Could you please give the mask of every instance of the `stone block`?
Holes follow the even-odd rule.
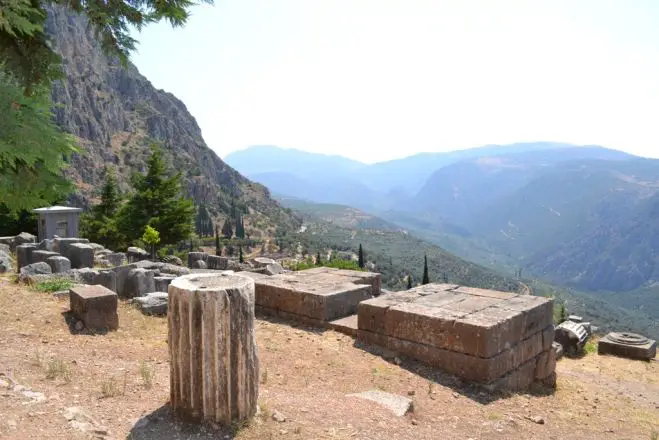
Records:
[[[12,253],[11,247],[8,244],[0,243],[0,252],[3,252],[9,255],[13,254]]]
[[[73,243],[68,246],[68,257],[71,262],[72,268],[89,268],[93,267],[94,261],[94,252],[93,248],[89,245],[84,243]]]
[[[317,283],[296,279],[295,275],[278,275],[256,280],[256,305],[283,311],[324,321],[328,321],[355,313],[358,303],[371,297],[371,287],[342,282],[339,278],[336,283]]]
[[[200,260],[194,260],[190,266],[191,269],[208,269],[206,261],[200,259]]]
[[[45,261],[49,258],[55,256],[60,256],[60,254],[56,252],[35,249],[31,253],[31,262],[33,263]]]
[[[188,267],[191,268],[198,268],[195,264],[196,261],[202,261],[206,262],[208,257],[208,254],[204,252],[189,252],[188,255]]]
[[[40,250],[50,251],[54,251],[54,240],[52,239],[44,239],[37,245],[37,249]]]
[[[86,328],[99,331],[116,330],[119,324],[118,320],[117,307],[118,302],[116,293],[100,285],[92,285],[94,286],[74,287],[69,291],[71,313],[77,318],[83,322]]]
[[[378,390],[370,390],[360,393],[352,394],[348,394],[348,397],[356,397],[374,402],[390,410],[395,415],[401,417],[408,413],[413,408],[413,403],[411,399],[398,395]]]
[[[155,290],[158,292],[166,292],[168,291],[168,287],[171,283],[175,277],[171,276],[156,276],[158,277],[154,277],[154,282]]]
[[[220,256],[212,255],[208,255],[206,261],[208,269],[219,270],[227,270],[228,266],[228,258]]]
[[[137,304],[143,314],[161,316],[167,314],[168,302],[168,294],[166,291],[150,292],[145,296],[134,298],[132,301]]]
[[[81,283],[92,285],[101,285],[111,290],[116,292],[116,273],[111,270],[98,270],[89,268],[73,269],[73,271],[75,280]]]
[[[12,272],[13,270],[13,266],[12,261],[8,252],[3,251],[5,250],[0,250],[0,273],[5,273]]]
[[[270,264],[276,263],[276,261],[270,258],[262,257],[258,257],[253,260],[254,266],[256,268],[264,268]]]
[[[44,262],[39,262],[30,264],[23,266],[20,270],[20,274],[23,275],[52,274],[52,269],[48,264]]]
[[[655,359],[656,355],[657,345],[656,341],[637,334],[626,332],[616,333],[618,332],[612,332],[601,338],[598,342],[598,355],[608,354],[632,359],[647,360]]]
[[[60,273],[67,272],[71,270],[71,264],[69,260],[65,257],[61,256],[59,255],[49,257],[44,261],[51,267],[52,273]]]
[[[71,244],[82,243],[84,244],[89,243],[89,239],[75,238],[54,238],[53,241],[53,251],[60,253],[63,256],[71,259],[69,252]]]
[[[127,258],[129,264],[134,263],[140,261],[147,260],[150,258],[150,254],[145,250],[141,248],[135,247],[129,247],[126,254]]]
[[[129,272],[125,282],[123,294],[127,297],[131,298],[139,296],[143,296],[150,292],[154,292],[155,290],[154,271],[141,268],[136,268]]]
[[[282,266],[278,263],[272,263],[274,264],[270,264],[265,267],[265,274],[270,276],[280,274],[284,272],[284,270]]]
[[[17,264],[19,271],[23,267],[31,264],[32,256],[32,252],[36,249],[36,245],[32,244],[24,244],[16,246]]]
[[[114,267],[120,266],[126,264],[127,259],[126,258],[126,254],[124,253],[118,252],[116,253],[110,253],[105,255],[105,259]]]
[[[550,376],[555,373],[555,370],[557,358],[557,354],[554,348],[552,346],[550,349],[542,352],[537,356],[536,360],[535,379],[540,380],[544,379]]]

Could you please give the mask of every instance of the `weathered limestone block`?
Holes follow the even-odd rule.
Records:
[[[31,256],[32,263],[40,262],[45,261],[49,258],[55,256],[60,256],[60,254],[56,252],[36,249],[32,251]]]
[[[94,263],[94,252],[93,248],[89,245],[84,243],[74,243],[69,245],[68,252],[68,257],[71,262],[72,268],[89,268],[93,267]]]
[[[274,264],[270,264],[265,267],[265,274],[270,276],[279,274],[284,272],[284,270],[282,266],[278,263],[272,263]]]
[[[16,246],[17,264],[19,271],[23,267],[31,264],[32,256],[32,252],[36,249],[36,245],[32,244],[24,244]]]
[[[14,237],[13,245],[16,246],[23,244],[34,244],[36,243],[36,239],[37,237],[31,234],[24,232],[21,233]]]
[[[94,286],[75,287],[70,289],[69,295],[70,299],[70,308],[73,315],[84,323],[86,328],[99,331],[116,330],[118,327],[118,321],[117,306],[118,302],[116,293],[100,285],[92,285]]]
[[[52,239],[44,239],[37,245],[37,249],[41,250],[52,251],[53,251],[54,247],[54,240]]]
[[[258,257],[253,260],[254,266],[256,268],[264,268],[270,264],[272,264],[276,263],[276,261],[270,258],[262,257]]]
[[[189,252],[188,255],[188,267],[191,268],[198,268],[195,264],[196,261],[201,261],[199,260],[206,262],[208,258],[208,254],[204,252]]]
[[[226,270],[228,266],[228,259],[225,257],[213,255],[208,255],[206,261],[208,269],[219,270]]]
[[[175,278],[176,277],[170,276],[157,276],[159,277],[154,277],[154,279],[155,291],[160,292],[166,292],[168,291],[168,287]]]
[[[23,275],[52,274],[52,269],[47,263],[43,262],[39,262],[23,266],[20,270],[20,274]]]
[[[633,359],[646,360],[650,360],[656,358],[657,345],[656,341],[641,335],[627,332],[618,333],[616,332],[611,332],[598,341],[598,354],[609,354]]]
[[[142,313],[149,315],[154,315],[159,316],[167,314],[168,302],[168,293],[166,292],[159,291],[148,293],[146,296],[134,298],[132,301],[137,304]]]
[[[5,252],[4,250],[0,249],[0,273],[5,273],[13,271],[13,267],[11,258],[10,257],[9,252]]]
[[[63,256],[71,259],[69,252],[71,245],[77,243],[85,243],[83,244],[89,243],[89,239],[75,238],[54,238],[53,241],[53,248],[52,250],[59,253]]]
[[[190,268],[195,269],[207,269],[207,265],[206,261],[202,260],[194,260],[191,265]]]
[[[117,277],[115,272],[111,270],[97,270],[89,268],[73,269],[73,271],[75,280],[82,283],[92,285],[101,285],[111,290],[116,292],[116,279]]]
[[[146,295],[147,293],[155,291],[154,271],[141,268],[136,268],[129,272],[125,282],[123,295],[130,298]]]
[[[144,260],[148,260],[150,258],[150,254],[146,250],[136,247],[129,247],[126,252],[128,263],[132,263]]]
[[[71,270],[71,264],[69,260],[65,257],[59,255],[55,255],[48,258],[44,261],[51,267],[53,273],[62,273]]]
[[[12,253],[11,248],[8,244],[2,243],[0,243],[0,252],[3,252],[9,255]]]
[[[177,415],[196,420],[209,420],[228,425],[236,421],[245,420],[256,413],[259,381],[259,365],[254,326],[255,289],[253,280],[233,273],[201,273],[182,276],[174,280],[169,287],[169,305],[168,312],[170,367],[170,397],[171,407]]]
[[[105,259],[114,267],[120,266],[126,263],[126,254],[124,253],[118,252],[116,253],[110,253],[105,255]]]

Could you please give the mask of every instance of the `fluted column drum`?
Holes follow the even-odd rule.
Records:
[[[233,273],[200,273],[178,277],[169,285],[168,320],[168,337],[170,360],[170,397],[172,409],[178,416],[194,420],[210,420],[224,424],[247,419],[256,413],[259,378],[259,363],[255,337],[254,314],[255,287],[252,279]]]

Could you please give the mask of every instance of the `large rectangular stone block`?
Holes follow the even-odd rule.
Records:
[[[598,342],[598,354],[609,354],[633,359],[644,360],[650,360],[656,357],[657,344],[656,341],[637,334],[627,333],[610,333],[603,337]]]
[[[17,262],[17,269],[20,271],[21,268],[28,265],[32,263],[32,254],[36,249],[36,244],[24,244],[16,246]]]
[[[68,246],[68,257],[71,262],[72,268],[89,268],[93,267],[94,261],[94,249],[90,245],[83,243],[73,243]]]
[[[333,284],[304,284],[297,282],[292,284],[275,276],[255,280],[256,286],[256,305],[309,317],[323,321],[330,320],[355,313],[359,302],[371,297],[371,286],[357,285],[351,283]]]
[[[70,308],[73,315],[84,323],[87,328],[99,331],[114,330],[118,329],[117,299],[117,295],[109,289],[99,285],[88,286],[71,288],[69,293],[70,301]]]
[[[32,263],[41,262],[45,262],[48,258],[57,256],[61,256],[60,255],[59,253],[45,250],[33,250],[31,253],[31,257]]]

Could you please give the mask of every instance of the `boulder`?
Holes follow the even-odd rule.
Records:
[[[189,252],[188,255],[188,267],[191,268],[200,268],[194,264],[197,261],[202,261],[206,262],[208,257],[208,254],[204,252]]]
[[[268,265],[276,263],[276,261],[270,258],[262,257],[258,257],[253,260],[254,266],[254,267],[259,268],[263,268],[268,266]]]
[[[74,275],[74,280],[81,283],[89,285],[101,285],[113,291],[117,291],[116,284],[116,275],[114,271],[110,270],[99,270],[88,268],[80,268],[72,271]]]
[[[274,263],[266,266],[265,270],[265,274],[268,275],[275,275],[283,273],[284,271],[283,267],[278,263]]]
[[[106,250],[104,246],[100,244],[96,243],[89,243],[89,244],[94,250],[94,252],[95,254],[101,251],[102,251]]]
[[[38,248],[32,251],[31,256],[31,263],[41,262],[44,261],[44,262],[49,258],[55,256],[59,256],[60,254],[59,253],[45,250],[38,250]]]
[[[154,271],[141,268],[136,268],[129,271],[125,282],[123,294],[127,297],[131,298],[144,295],[150,292],[155,292]]]
[[[71,270],[71,264],[70,260],[65,257],[58,255],[49,257],[44,261],[50,266],[53,273],[60,273],[67,272]]]
[[[69,254],[68,258],[70,259],[73,268],[80,268],[93,267],[94,261],[94,253],[93,249],[90,245],[82,243],[74,243],[69,246],[68,252]]]
[[[0,250],[0,273],[5,273],[14,271],[13,270],[13,266],[12,261],[9,255],[9,253],[2,250]]]
[[[11,247],[7,244],[3,243],[0,243],[0,252],[3,252],[9,255],[12,253]]]
[[[4,237],[0,237],[0,246],[4,245],[9,247],[10,251],[11,252],[15,247],[14,242],[16,237],[12,236],[2,236]]]
[[[207,263],[203,260],[196,260],[194,261],[193,261],[190,267],[193,269],[207,269]]]
[[[161,316],[167,314],[168,300],[168,292],[159,291],[157,292],[150,292],[145,296],[137,297],[132,300],[145,315],[157,315]]]
[[[37,237],[31,234],[24,232],[23,232],[18,235],[14,237],[14,246],[17,246],[23,244],[35,244],[36,242]]]
[[[31,264],[25,266],[20,269],[20,273],[28,275],[45,274],[52,274],[52,269],[48,264],[44,262],[39,262]]]
[[[112,250],[106,249],[105,248],[100,250],[95,250],[95,257],[103,257],[107,255],[112,254],[113,252]]]
[[[127,256],[128,263],[132,263],[144,260],[148,260],[150,258],[150,254],[145,250],[141,248],[137,247],[129,247],[126,254]]]
[[[19,269],[32,263],[32,252],[36,249],[36,245],[32,244],[24,244],[16,246],[17,265]]]
[[[165,263],[171,264],[179,266],[182,266],[183,264],[182,260],[178,257],[174,255],[168,255],[164,257],[163,257],[161,261]]]

